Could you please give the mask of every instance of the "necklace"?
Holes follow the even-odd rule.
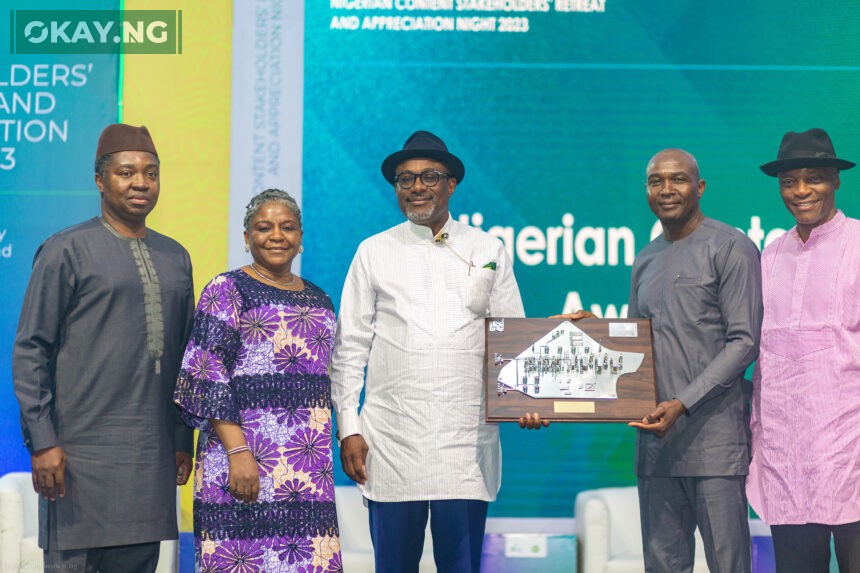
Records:
[[[265,276],[257,269],[256,265],[252,262],[250,265],[251,268],[257,276],[266,281],[273,284],[280,286],[288,286],[292,285],[295,279],[295,274],[290,273],[290,277],[288,281],[284,282],[279,282]]]

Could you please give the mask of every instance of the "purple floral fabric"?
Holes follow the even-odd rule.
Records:
[[[196,460],[194,517],[197,571],[240,573],[285,572],[332,573],[343,572],[334,502],[329,365],[336,319],[329,296],[307,280],[303,291],[278,290],[255,280],[239,269],[215,277],[202,292],[174,397],[187,424],[200,429]],[[208,421],[212,418],[239,422],[260,470],[261,490],[257,503],[241,504],[230,495],[228,482],[229,462],[224,448]]]

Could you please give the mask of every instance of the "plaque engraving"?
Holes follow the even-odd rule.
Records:
[[[486,355],[485,366],[487,401],[487,420],[492,421],[514,421],[527,412],[536,412],[546,419],[562,421],[611,421],[622,422],[639,420],[654,408],[656,402],[650,322],[644,319],[584,319],[577,321],[558,319],[507,319],[487,318],[486,323]]]

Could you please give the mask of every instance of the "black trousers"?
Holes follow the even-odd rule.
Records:
[[[831,534],[834,541],[834,546],[840,573],[860,573],[860,522],[839,525],[829,525],[812,523],[797,525],[772,525],[771,530],[774,547],[777,573],[828,573],[831,556]]]

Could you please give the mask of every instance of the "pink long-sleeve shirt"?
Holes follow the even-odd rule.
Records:
[[[833,219],[813,229],[806,243],[802,242],[795,228],[767,247],[762,254],[764,314],[760,354],[755,371],[752,410],[752,458],[747,486],[749,501],[758,514],[770,525],[816,523],[839,525],[860,520],[860,220],[849,219],[839,210]]]

